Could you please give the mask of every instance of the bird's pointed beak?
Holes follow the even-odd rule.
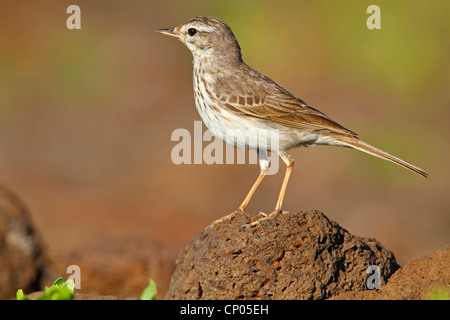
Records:
[[[154,31],[156,32],[165,35],[166,35],[179,38],[180,36],[181,35],[177,32],[176,32],[174,28],[170,28],[166,29],[159,29]]]

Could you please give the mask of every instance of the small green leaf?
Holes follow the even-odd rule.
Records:
[[[29,300],[29,299],[24,293],[22,289],[19,289],[16,293],[16,299],[19,300]]]
[[[140,298],[142,300],[154,300],[156,299],[157,291],[156,285],[152,278],[151,280],[150,278],[148,286],[145,288]]]
[[[425,298],[427,300],[450,300],[450,288],[449,286],[441,285],[436,285],[429,288],[428,289],[426,293]]]
[[[52,286],[52,287],[54,286],[58,286],[62,285],[63,281],[62,277],[61,277],[57,279],[56,279]]]
[[[64,282],[63,282],[62,278],[58,278],[49,289],[49,287],[44,288],[43,293],[34,299],[37,300],[75,300],[74,290],[75,284],[73,279],[70,279]],[[19,289],[16,294],[17,300],[29,300],[29,298],[23,293],[22,289]]]
[[[73,279],[68,279],[65,283],[66,287],[73,293],[75,288],[75,283]]]

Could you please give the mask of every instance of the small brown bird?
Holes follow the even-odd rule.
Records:
[[[356,133],[347,129],[289,92],[269,78],[253,69],[243,62],[239,44],[229,26],[218,18],[205,16],[193,18],[174,28],[156,30],[156,32],[177,38],[189,48],[193,55],[194,70],[193,75],[196,108],[208,129],[215,135],[229,144],[239,147],[257,150],[261,169],[260,174],[239,208],[243,212],[266,173],[270,165],[266,151],[277,152],[287,166],[285,175],[274,213],[280,212],[288,181],[293,168],[294,162],[288,151],[294,147],[324,145],[350,147],[397,164],[425,177],[428,175],[421,169],[360,140]],[[278,150],[272,150],[257,139],[242,139],[241,134],[251,128],[260,136],[267,137],[271,129],[278,129]]]

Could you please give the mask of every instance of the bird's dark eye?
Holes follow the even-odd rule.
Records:
[[[197,29],[193,28],[189,28],[188,31],[189,36],[193,36],[197,33]]]

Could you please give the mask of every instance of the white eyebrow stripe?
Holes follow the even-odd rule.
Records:
[[[198,31],[203,32],[212,32],[216,29],[212,26],[206,26],[202,24],[201,25],[197,24],[192,24],[188,26],[187,25],[187,29],[192,28],[196,28]]]

